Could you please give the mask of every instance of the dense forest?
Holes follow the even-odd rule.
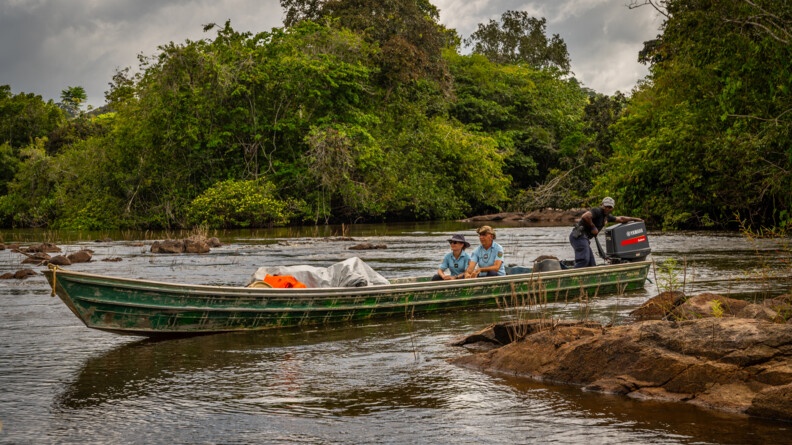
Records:
[[[231,23],[205,25],[206,39],[161,45],[156,55],[140,56],[138,69],[122,68],[110,80],[103,108],[84,111],[85,91],[80,87],[66,87],[58,104],[31,93],[12,94],[11,85],[0,85],[0,227],[40,227],[77,229],[214,227],[259,227],[290,224],[453,219],[480,213],[588,206],[609,194],[618,201],[618,213],[641,216],[658,229],[753,227],[785,232],[792,226],[792,3],[769,0],[634,0],[630,7],[654,8],[665,18],[658,35],[636,56],[651,72],[633,91],[607,96],[583,87],[570,71],[570,59],[562,36],[546,34],[546,20],[516,10],[481,25],[466,39],[440,24],[438,10],[427,0],[281,0],[285,18],[283,27],[257,33],[236,31]]]

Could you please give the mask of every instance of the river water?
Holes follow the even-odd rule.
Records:
[[[585,393],[576,387],[548,385],[508,376],[482,374],[449,364],[448,360],[471,351],[448,345],[452,340],[510,316],[499,310],[474,311],[407,319],[390,319],[318,328],[215,335],[156,341],[86,329],[51,291],[40,274],[23,280],[0,280],[0,444],[238,444],[283,443],[328,444],[354,443],[443,444],[585,443],[589,444],[790,443],[792,425],[696,408],[682,404],[634,400],[624,397]],[[357,255],[387,278],[431,274],[448,248],[445,240],[453,233],[463,233],[476,246],[474,227],[460,222],[219,232],[224,245],[204,255],[151,255],[150,241],[178,235],[145,233],[60,234],[51,232],[0,231],[3,243],[55,241],[67,254],[86,247],[94,250],[94,262],[69,266],[73,270],[158,280],[230,285],[244,285],[257,267],[284,264],[327,265]],[[579,303],[559,303],[542,309],[555,317],[624,322],[630,311],[661,289],[676,286],[691,294],[708,290],[751,299],[789,290],[789,240],[752,240],[731,233],[649,233],[655,263],[677,263],[674,274],[655,268],[644,291]],[[543,253],[571,260],[567,227],[497,227],[497,240],[506,248],[508,264],[527,264]],[[19,270],[22,254],[0,250],[0,274]],[[362,242],[387,245],[386,249],[355,251],[348,248]]]

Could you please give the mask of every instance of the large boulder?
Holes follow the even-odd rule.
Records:
[[[627,325],[612,327],[580,323],[534,321],[492,326],[470,337],[473,341],[507,345],[497,349],[457,359],[458,364],[492,372],[502,372],[544,380],[579,385],[588,390],[627,395],[631,397],[683,401],[708,407],[791,421],[792,349],[792,295],[785,295],[755,303],[707,293],[688,298],[682,292],[665,292],[651,299],[631,314],[638,322]]]
[[[649,320],[658,320],[665,319],[671,311],[684,302],[686,298],[684,293],[680,291],[665,291],[650,299],[638,308],[632,311],[630,315],[638,321]]]
[[[48,260],[47,263],[48,264],[60,266],[67,266],[72,264],[72,262],[66,256],[62,255],[56,255]]]
[[[688,299],[682,304],[672,309],[671,316],[677,320],[683,320],[696,319],[713,316],[717,317],[728,316],[735,316],[747,306],[750,304],[748,301],[735,299],[712,293],[703,293]]]
[[[88,249],[82,249],[82,250],[72,253],[67,256],[71,263],[80,263],[91,262],[92,258],[93,251]]]

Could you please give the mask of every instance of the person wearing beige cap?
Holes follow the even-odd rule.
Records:
[[[504,248],[494,241],[496,234],[492,227],[486,225],[481,227],[477,231],[481,244],[473,252],[467,269],[465,273],[466,278],[489,276],[505,276]]]
[[[615,200],[610,197],[604,198],[600,207],[596,207],[586,211],[575,225],[569,237],[569,241],[575,252],[575,268],[587,267],[596,265],[596,261],[590,245],[590,240],[596,236],[606,223],[623,223],[635,221],[644,221],[639,218],[624,216],[613,216],[612,212],[615,206]]]

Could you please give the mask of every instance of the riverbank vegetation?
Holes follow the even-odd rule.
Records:
[[[80,87],[67,88],[59,105],[30,93],[13,94],[9,85],[0,86],[0,226],[77,229],[227,227],[253,227],[311,223],[453,219],[484,213],[588,206],[607,195],[617,198],[619,213],[639,215],[657,228],[772,228],[776,233],[792,226],[792,134],[792,6],[766,0],[650,0],[633,2],[633,7],[653,7],[665,18],[657,39],[645,43],[638,57],[650,67],[650,75],[628,94],[602,95],[576,81],[562,35],[547,36],[545,19],[510,10],[464,39],[438,23],[439,12],[428,0],[364,1],[359,2],[280,0],[286,13],[283,27],[254,33],[235,30],[230,23],[205,25],[206,39],[164,44],[154,56],[140,56],[140,67],[119,69],[111,80],[104,107],[87,112],[79,110],[86,97]]]

